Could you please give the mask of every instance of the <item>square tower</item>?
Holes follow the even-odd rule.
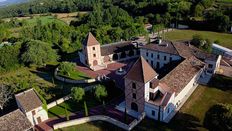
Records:
[[[129,112],[131,110],[135,112],[140,113],[144,112],[145,102],[146,101],[149,99],[149,93],[150,81],[151,81],[157,77],[158,75],[147,62],[143,57],[140,57],[135,63],[125,77],[125,94],[126,108]]]

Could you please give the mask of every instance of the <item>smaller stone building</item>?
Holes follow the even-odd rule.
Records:
[[[33,125],[31,123],[23,113],[18,109],[16,110],[11,112],[1,117],[0,118],[0,130],[3,131],[33,131],[34,129],[33,130]]]
[[[30,89],[15,95],[16,101],[19,108],[26,116],[33,126],[38,124],[48,119],[48,115],[46,110],[42,108],[42,102],[38,96],[38,94],[33,90],[35,89]]]

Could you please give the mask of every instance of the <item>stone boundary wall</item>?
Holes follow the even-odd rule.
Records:
[[[81,124],[94,121],[104,121],[110,123],[123,129],[126,130],[130,131],[131,130],[139,123],[144,119],[145,115],[145,113],[142,113],[138,120],[135,120],[133,121],[128,125],[117,120],[108,116],[100,115],[93,116],[81,118],[68,121],[59,123],[54,125],[53,124],[53,128],[54,130],[63,128],[67,127]]]
[[[72,96],[69,95],[65,96],[48,104],[47,105],[47,109],[49,109],[55,106],[64,102],[65,101],[69,100],[71,97]],[[88,86],[84,88],[85,92],[88,91],[93,90],[91,89],[95,88],[95,86]]]
[[[55,79],[56,79],[63,82],[74,84],[79,84],[88,83],[92,83],[96,82],[96,79],[90,79],[78,80],[74,80],[66,78],[64,78],[60,76],[58,76],[57,71],[58,73],[58,68],[56,68],[54,74]]]

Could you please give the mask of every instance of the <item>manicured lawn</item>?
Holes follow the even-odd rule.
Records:
[[[70,71],[70,76],[66,76],[59,74],[59,75],[64,77],[73,79],[74,80],[78,80],[89,79],[89,77],[83,72],[77,71],[79,70],[75,70],[71,72]]]
[[[99,102],[95,96],[94,95],[94,91],[87,91],[82,101],[77,103],[78,102],[75,102],[71,99],[62,103],[48,110],[49,116],[50,117],[57,117],[59,115],[65,115],[65,105],[66,107],[68,112],[70,113],[74,113],[80,111],[84,111],[84,106],[83,101],[87,101],[86,102],[88,109],[101,105],[102,105],[102,102]],[[110,81],[109,83],[103,84],[107,87],[106,88],[108,95],[105,99],[105,102],[106,104],[112,100],[124,94],[123,93],[120,89],[119,89],[114,86]]]
[[[84,124],[83,124],[76,126],[69,127],[57,130],[58,131],[121,131],[123,130],[113,125],[106,122],[100,121],[94,121],[96,122],[92,122]]]
[[[77,102],[74,101],[70,99],[70,100],[63,102],[63,103],[48,110],[48,113],[49,117],[54,117],[60,115],[65,115],[65,105],[66,107],[68,112],[70,113],[74,113],[79,111],[83,111],[84,110],[84,106],[83,102],[84,101],[86,101],[86,102],[88,109],[89,109],[98,105],[101,105],[101,102],[97,101],[96,99],[91,92],[87,92],[84,97],[83,99],[83,101],[77,103]]]
[[[171,32],[165,33],[165,38],[173,41],[184,40],[188,40],[192,39],[192,36],[196,34],[200,34],[201,35],[205,38],[207,38],[213,41],[218,40],[219,40],[220,44],[221,45],[229,48],[232,49],[232,34],[222,33],[207,31],[188,30],[176,30]]]

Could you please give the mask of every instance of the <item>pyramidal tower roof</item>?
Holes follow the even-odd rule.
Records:
[[[158,75],[154,70],[147,62],[142,56],[135,62],[135,63],[129,71],[125,77],[126,78],[132,80],[138,81],[139,82],[146,83],[154,78]]]
[[[89,32],[85,40],[84,41],[83,45],[87,46],[91,46],[100,44],[96,39],[91,32]]]

